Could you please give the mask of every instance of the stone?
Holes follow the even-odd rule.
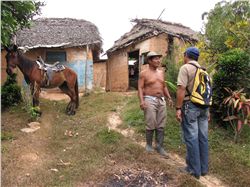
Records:
[[[32,133],[38,130],[39,129],[41,128],[39,127],[35,128],[24,128],[20,130],[23,132],[28,133]]]
[[[38,122],[32,122],[28,124],[29,128],[25,128],[21,129],[22,132],[31,133],[37,131],[39,128],[40,130],[40,123]]]
[[[40,129],[40,123],[38,122],[32,122],[28,124],[29,127],[33,129],[35,129],[39,127]]]

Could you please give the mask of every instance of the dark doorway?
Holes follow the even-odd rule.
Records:
[[[128,64],[129,80],[129,90],[134,90],[136,89],[137,91],[138,86],[139,70],[139,50],[134,51],[130,52],[128,54]]]

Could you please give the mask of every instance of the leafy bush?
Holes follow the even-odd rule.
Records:
[[[21,90],[20,86],[17,85],[16,77],[16,73],[15,75],[14,73],[12,77],[8,76],[6,81],[2,87],[1,90],[1,104],[2,109],[4,109],[11,106],[15,105],[21,102],[22,100]]]
[[[242,130],[243,125],[248,125],[250,128],[250,99],[248,99],[245,97],[246,95],[247,94],[243,93],[243,89],[234,91],[230,90],[232,89],[225,88],[225,90],[231,95],[224,99],[224,100],[222,104],[227,108],[227,117],[223,120],[229,122],[234,131],[235,136],[234,137],[234,142],[236,143],[238,142],[238,138]]]
[[[223,88],[228,88],[232,90],[239,90],[244,87],[244,90],[247,94],[249,97],[250,93],[250,58],[249,54],[239,49],[233,49],[225,53],[220,57],[218,62],[217,71],[214,75],[213,80],[213,111],[216,115],[215,116],[220,123],[223,124],[222,119],[224,119],[227,115],[227,109],[226,107],[222,105],[223,100],[227,97],[229,96],[227,91]]]
[[[165,79],[169,90],[171,94],[171,95],[175,96],[176,92],[176,86],[178,74],[180,66],[181,66],[180,63],[176,63],[172,61],[168,58],[165,58],[163,61],[163,63],[166,67],[166,74]]]

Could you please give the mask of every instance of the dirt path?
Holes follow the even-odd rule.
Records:
[[[42,98],[50,100],[57,101],[66,100],[67,102],[70,101],[69,95],[68,97],[66,94],[65,94],[61,92],[51,92],[41,91],[40,96]],[[79,97],[83,96],[83,93],[79,93]]]
[[[134,130],[131,128],[124,129],[120,129],[119,126],[120,125],[122,124],[122,121],[120,117],[120,112],[125,105],[124,103],[124,105],[117,108],[117,112],[113,112],[109,114],[108,119],[108,125],[107,123],[108,128],[115,131],[120,133],[124,136],[129,138],[133,140],[135,140],[134,135]],[[219,179],[212,175],[207,175],[203,177],[202,177],[198,180],[201,184],[206,186],[209,187],[224,187],[228,186],[226,185],[221,181]],[[169,152],[169,159],[165,159],[160,157],[157,157],[157,159],[161,159],[163,162],[167,162],[170,165],[176,168],[177,171],[179,167],[184,167],[185,165],[185,160],[176,154],[174,153]],[[136,140],[138,141],[133,141],[144,148],[146,144],[146,142]]]
[[[11,141],[5,142],[2,143],[2,146],[8,147],[7,150],[10,154],[2,154],[2,186],[30,186],[40,178],[39,173],[42,171],[47,170],[46,165],[47,161],[51,158],[51,154],[49,153],[47,147],[49,138],[49,132],[51,128],[51,114],[47,113],[44,113],[40,120],[40,129],[32,133],[21,132],[20,129],[27,126],[26,121],[20,122],[9,116],[4,115],[4,119],[2,121],[2,125],[9,126],[13,126],[16,130],[17,135],[18,133],[18,138]],[[6,155],[11,155],[9,157]]]

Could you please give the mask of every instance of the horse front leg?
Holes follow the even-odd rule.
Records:
[[[39,85],[35,82],[36,83],[32,84],[31,90],[32,96],[33,106],[33,110],[41,116],[42,113],[40,109],[40,105],[39,98],[40,92],[41,90]]]

